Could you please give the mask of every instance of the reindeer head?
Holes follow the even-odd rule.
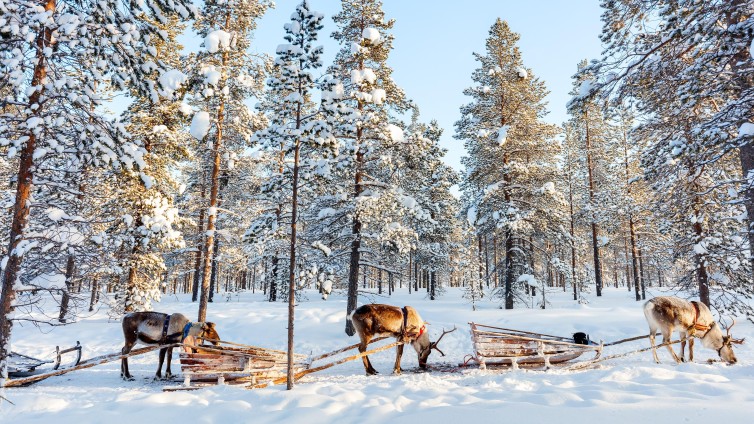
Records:
[[[215,328],[215,323],[209,322],[193,322],[186,335],[190,337],[192,336],[196,338],[197,345],[202,345],[205,339],[211,342],[215,346],[219,345],[220,337]]]
[[[426,331],[423,332],[412,344],[417,352],[418,356],[418,362],[421,369],[426,369],[428,357],[433,349],[438,351],[442,356],[446,356],[444,354],[437,346],[445,334],[455,331],[456,327],[449,331],[442,330],[443,332],[436,342],[431,342]]]
[[[732,323],[726,330],[726,335],[722,337],[722,346],[718,349],[718,353],[721,359],[729,364],[733,364],[737,363],[737,359],[733,350],[733,344],[742,344],[744,341],[744,339],[734,339],[731,334],[730,329],[736,324],[734,319]]]

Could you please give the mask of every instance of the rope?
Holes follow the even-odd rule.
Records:
[[[654,348],[659,348],[664,346],[668,346],[674,344],[680,343],[687,340],[687,338],[683,339],[664,343],[654,346],[656,347],[649,347],[627,352],[607,356],[597,359],[590,361],[578,363],[564,369],[573,370],[582,368],[590,366],[597,363],[626,356],[651,350]],[[618,341],[622,343],[624,341]]]
[[[626,342],[638,340],[643,339],[648,337],[648,335],[640,335],[642,336],[637,336],[629,338],[623,339],[609,343],[604,344],[604,346],[611,346],[621,344]]]

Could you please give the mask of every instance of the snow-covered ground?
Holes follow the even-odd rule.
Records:
[[[474,368],[454,373],[442,372],[412,373],[417,366],[416,355],[407,347],[403,357],[404,375],[392,376],[393,349],[370,357],[381,376],[366,377],[360,361],[352,361],[303,378],[291,392],[280,386],[254,390],[225,386],[185,392],[162,392],[164,385],[177,385],[181,382],[153,382],[157,353],[149,353],[129,361],[136,381],[121,381],[118,361],[45,380],[29,387],[6,389],[0,392],[10,403],[0,400],[0,423],[171,423],[176,422],[223,423],[382,423],[435,422],[439,423],[496,422],[586,422],[627,423],[647,422],[748,423],[754,408],[754,355],[748,342],[737,348],[738,364],[730,366],[705,361],[718,355],[697,343],[696,363],[674,364],[664,348],[658,353],[663,363],[656,366],[649,351],[602,363],[596,368],[579,371],[551,370],[547,372],[531,370],[484,371]],[[431,355],[429,362],[459,364],[473,351],[467,323],[473,321],[492,325],[566,336],[580,330],[608,342],[639,335],[647,331],[640,302],[632,301],[633,293],[607,288],[602,299],[591,295],[586,306],[571,301],[567,293],[549,293],[551,304],[546,310],[517,309],[508,312],[485,300],[475,312],[454,288],[437,301],[429,301],[422,292],[409,295],[402,290],[390,298],[362,297],[360,301],[414,306],[430,324],[430,338],[435,339],[442,329],[457,326],[458,330],[445,336],[440,346],[448,356]],[[287,304],[264,302],[261,294],[244,293],[228,301],[219,296],[209,308],[210,320],[215,321],[224,340],[279,349],[286,349]],[[109,320],[104,310],[71,325],[55,328],[43,335],[31,325],[14,327],[13,350],[48,359],[56,345],[67,346],[81,340],[85,358],[119,351],[123,344],[120,323]],[[313,291],[296,309],[296,351],[307,355],[327,352],[357,342],[344,334],[345,299],[336,292],[325,302]],[[156,309],[196,317],[197,305],[166,295]],[[605,356],[647,347],[646,339],[605,348]],[[754,340],[754,325],[739,318],[733,335]]]

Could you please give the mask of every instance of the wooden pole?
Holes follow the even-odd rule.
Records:
[[[375,353],[389,349],[404,343],[400,341],[397,341],[390,344],[341,359],[337,361],[329,363],[313,368],[301,371],[295,374],[294,379],[295,381],[306,375],[312,373],[319,371],[350,361]],[[249,388],[262,388],[287,382],[287,377],[281,377],[265,383],[252,386]]]
[[[22,386],[46,379],[50,377],[66,374],[70,372],[91,367],[102,364],[130,357],[139,355],[163,348],[176,347],[181,344],[173,344],[171,345],[164,345],[152,346],[136,349],[127,354],[112,354],[95,357],[81,362],[76,366],[51,372],[45,373],[23,378],[6,380],[0,387],[6,388]]]

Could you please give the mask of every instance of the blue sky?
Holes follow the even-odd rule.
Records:
[[[512,30],[520,34],[519,47],[522,53],[524,64],[545,82],[551,93],[548,98],[550,113],[545,120],[558,125],[568,119],[565,107],[571,87],[571,78],[580,60],[600,57],[601,49],[598,37],[601,31],[600,10],[597,0],[540,0],[536,2],[505,0],[383,0],[383,9],[387,18],[396,19],[393,33],[395,37],[394,49],[387,63],[394,69],[394,80],[419,105],[423,122],[435,118],[445,130],[440,144],[449,150],[445,161],[457,170],[461,170],[460,159],[465,153],[461,141],[453,139],[454,123],[459,117],[459,107],[469,101],[461,92],[471,84],[471,74],[477,65],[472,56],[472,52],[483,52],[489,29],[498,17],[507,21]],[[257,51],[273,54],[277,45],[283,42],[283,24],[289,21],[291,14],[300,0],[276,0],[276,8],[268,12],[259,22],[252,48]],[[335,28],[331,16],[340,10],[340,0],[310,0],[311,8],[327,15],[320,39],[325,48],[325,66],[330,63],[338,47],[329,36]]]

